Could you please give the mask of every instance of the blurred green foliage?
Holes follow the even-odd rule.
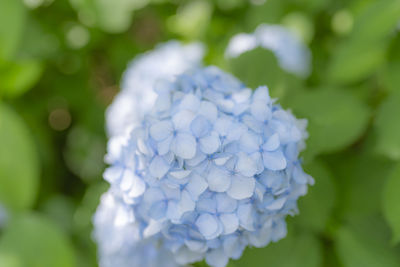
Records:
[[[267,83],[273,97],[278,97],[285,108],[291,108],[296,115],[309,119],[307,149],[303,155],[306,170],[313,175],[316,183],[299,202],[300,215],[288,219],[289,233],[286,239],[262,249],[247,249],[240,260],[229,262],[231,267],[249,266],[294,267],[391,267],[400,266],[400,35],[400,0],[194,0],[0,0],[0,204],[6,208],[9,219],[5,225],[0,224],[0,266],[11,267],[97,266],[96,248],[91,239],[91,218],[102,194],[108,187],[101,177],[104,168],[103,157],[105,152],[104,111],[118,90],[121,75],[128,62],[137,54],[150,49],[156,44],[173,38],[188,41],[200,40],[208,47],[206,61],[232,72],[252,87]],[[310,47],[313,55],[313,72],[308,79],[302,80],[280,69],[273,54],[261,49],[246,53],[234,60],[226,61],[223,55],[229,39],[236,33],[253,31],[259,23],[279,23],[295,30]]]

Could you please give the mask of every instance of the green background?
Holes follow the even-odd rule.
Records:
[[[240,260],[229,262],[230,267],[252,266],[283,267],[400,267],[400,0],[219,0],[213,1],[139,0],[0,0],[0,205],[8,211],[8,224],[0,226],[0,267],[96,267],[96,247],[91,238],[91,217],[107,185],[102,179],[106,141],[104,126],[104,112],[119,89],[121,75],[127,64],[135,55],[153,48],[158,43],[174,38],[185,42],[199,40],[207,46],[206,63],[216,65],[235,74],[251,87],[267,83],[273,97],[279,97],[279,102],[298,116],[309,119],[307,149],[302,155],[306,169],[315,179],[315,184],[299,202],[300,215],[288,219],[288,238],[262,249],[247,249]],[[230,61],[224,59],[224,51],[230,38],[238,32],[251,32],[262,22],[284,25],[296,31],[312,51],[312,74],[304,81],[280,69],[272,53],[258,48]]]

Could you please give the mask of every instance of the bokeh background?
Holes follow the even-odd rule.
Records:
[[[101,195],[109,187],[102,179],[107,138],[105,133],[104,112],[119,89],[121,76],[129,61],[137,55],[152,48],[158,43],[173,39],[185,42],[202,41],[207,49],[205,62],[232,72],[252,87],[267,83],[273,97],[278,97],[283,106],[292,109],[296,116],[308,119],[310,137],[307,142],[308,148],[303,154],[305,168],[315,179],[315,184],[299,202],[300,215],[289,219],[289,233],[287,238],[264,249],[247,249],[240,261],[231,261],[229,267],[256,266],[279,267],[395,267],[400,265],[400,0],[213,0],[0,0],[0,267],[97,267],[96,247],[91,238],[92,230],[91,219]],[[312,74],[305,80],[283,71],[270,51],[259,49],[246,53],[233,60],[225,60],[224,53],[230,38],[239,32],[252,32],[261,23],[281,24],[293,30],[312,51]]]

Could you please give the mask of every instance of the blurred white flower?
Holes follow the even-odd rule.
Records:
[[[225,56],[228,58],[232,58],[240,56],[241,54],[254,49],[257,47],[261,47],[269,50],[274,53],[278,60],[280,67],[288,72],[301,77],[306,77],[310,74],[311,66],[311,53],[308,47],[304,45],[300,39],[289,29],[280,25],[260,24],[254,32],[250,34],[242,33],[236,35],[231,39],[225,52]]]

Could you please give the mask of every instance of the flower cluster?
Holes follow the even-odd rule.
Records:
[[[110,137],[123,134],[129,129],[138,125],[143,115],[149,111],[155,102],[156,95],[153,91],[154,84],[160,79],[169,79],[190,69],[200,66],[204,52],[203,46],[199,43],[195,43],[184,45],[177,41],[169,41],[169,42],[159,45],[152,51],[136,57],[129,65],[123,76],[122,83],[122,91],[116,96],[106,113],[107,131]]]
[[[225,267],[230,258],[238,259],[246,246],[263,247],[286,236],[285,216],[297,213],[297,198],[307,193],[307,185],[313,182],[312,178],[303,172],[299,159],[299,153],[304,147],[306,120],[298,120],[289,112],[284,110],[270,98],[267,87],[261,87],[253,91],[234,78],[215,67],[208,67],[187,72],[173,79],[157,83],[154,89],[156,96],[153,107],[143,118],[138,127],[134,128],[125,138],[115,140],[117,149],[111,151],[111,166],[104,172],[104,177],[112,186],[105,198],[113,199],[109,205],[103,200],[95,218],[96,238],[100,245],[102,266],[117,266],[105,263],[110,254],[128,262],[134,257],[146,262],[148,254],[155,249],[172,263],[181,265],[205,259],[210,266]],[[107,248],[117,238],[118,248]],[[148,262],[140,266],[154,266]],[[121,208],[123,215],[116,214]],[[151,257],[155,262],[158,257]]]
[[[275,54],[282,69],[301,77],[305,77],[309,75],[311,66],[311,52],[297,37],[293,32],[281,25],[260,24],[257,28],[254,33],[249,34],[245,33],[241,33],[234,36],[230,41],[226,50],[226,57],[231,58],[237,57],[243,53],[254,49],[258,47],[262,47],[271,51]]]

